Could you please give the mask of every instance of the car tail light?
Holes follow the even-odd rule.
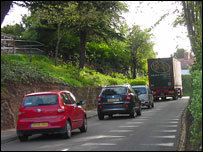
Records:
[[[131,100],[131,94],[129,92],[126,97],[126,100],[129,101]]]
[[[98,96],[98,102],[102,102],[101,96]]]

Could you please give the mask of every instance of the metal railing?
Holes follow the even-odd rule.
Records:
[[[37,41],[31,40],[16,40],[13,38],[5,35],[1,35],[1,54],[7,54],[5,55],[14,54],[38,54],[42,55],[45,54],[45,51],[41,49],[45,47],[45,45]]]

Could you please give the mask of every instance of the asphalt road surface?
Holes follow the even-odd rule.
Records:
[[[98,116],[88,119],[88,131],[85,133],[80,133],[79,129],[73,131],[71,139],[63,139],[58,135],[35,135],[31,136],[27,142],[21,142],[17,140],[1,145],[1,150],[4,151],[173,151],[177,150],[178,145],[180,136],[181,124],[181,116],[188,103],[188,97],[184,97],[181,99],[175,100],[169,99],[163,102],[155,102],[154,108],[150,109],[142,109],[142,115],[131,118],[127,115],[116,115],[112,118],[105,116],[105,120],[98,120]]]

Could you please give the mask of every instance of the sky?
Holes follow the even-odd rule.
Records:
[[[186,51],[190,51],[191,49],[189,39],[187,36],[187,30],[185,26],[177,26],[175,29],[172,25],[173,21],[177,18],[177,12],[176,14],[172,13],[177,7],[180,11],[182,8],[182,6],[173,1],[161,1],[163,2],[155,1],[142,1],[141,5],[139,5],[141,1],[124,1],[126,2],[128,6],[129,12],[127,13],[122,14],[122,16],[126,18],[125,19],[129,27],[132,27],[132,25],[138,25],[140,26],[142,30],[149,28],[157,22],[164,13],[169,12],[169,15],[158,24],[151,32],[154,36],[153,36],[151,41],[154,43],[154,48],[153,46],[154,51],[158,53],[157,57],[160,58],[171,57],[169,56],[175,52],[176,52],[177,48],[182,48],[186,50]],[[6,25],[13,25],[21,22],[22,15],[24,14],[28,14],[29,13],[27,9],[16,5],[14,5],[14,7],[10,9],[1,26],[2,27]]]

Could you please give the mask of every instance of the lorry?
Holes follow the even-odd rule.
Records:
[[[173,100],[177,100],[179,96],[181,99],[183,94],[182,87],[181,67],[181,62],[176,59],[172,57],[168,58],[161,58],[149,59],[147,60],[148,64],[149,84],[151,90],[153,94],[154,100],[155,101],[159,100],[160,97],[162,100],[166,100],[166,97],[173,97]]]

